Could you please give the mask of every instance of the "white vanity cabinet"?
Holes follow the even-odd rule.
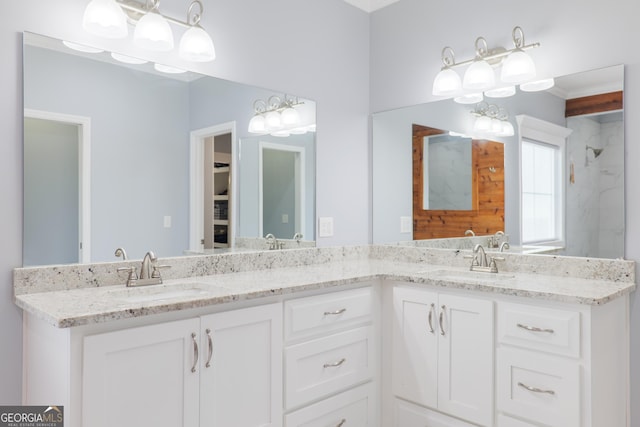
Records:
[[[151,322],[146,319],[130,319],[118,328],[105,323],[74,328],[56,329],[28,315],[25,323],[25,404],[43,404],[53,400],[65,406],[66,425],[70,427],[153,426],[177,427],[282,426],[282,302],[253,307],[238,309],[190,318],[130,327],[130,323]],[[54,358],[45,349],[51,344],[56,349]]]
[[[494,351],[493,328],[493,304],[491,300],[450,294],[396,284],[393,290],[393,313],[391,363],[392,396],[417,404],[484,426],[491,426],[493,422],[493,357]],[[402,402],[395,402],[395,427],[404,427],[407,419],[419,419],[413,425],[455,426],[468,425],[457,420],[435,424],[429,423],[428,411],[422,411]]]
[[[377,311],[374,302],[374,287],[361,288],[289,300],[284,303],[285,323],[285,394],[285,427],[313,427],[338,426],[371,427],[377,425],[377,394],[373,381],[377,368],[377,350],[374,325]]]
[[[628,343],[628,298],[624,296],[602,305],[564,304],[521,299],[515,300],[508,299],[497,301],[497,349],[496,366],[498,427],[544,426],[549,427],[575,427],[628,426],[628,380],[629,376]]]

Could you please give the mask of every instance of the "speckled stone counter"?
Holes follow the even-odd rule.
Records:
[[[603,304],[635,289],[635,267],[632,261],[507,254],[499,262],[500,274],[469,272],[469,260],[464,258],[466,251],[382,246],[361,246],[356,247],[257,252],[162,259],[161,263],[171,265],[163,285],[128,288],[123,285],[124,277],[118,275],[116,268],[137,263],[107,263],[87,265],[44,267],[16,269],[14,273],[15,301],[19,307],[57,327],[63,328],[220,304],[336,287],[376,279],[394,280],[427,285],[581,304]]]

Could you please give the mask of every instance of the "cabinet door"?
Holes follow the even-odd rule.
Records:
[[[220,313],[202,317],[201,322],[202,346],[200,398],[201,426],[222,427],[235,426],[239,427],[282,426],[282,305],[277,303],[268,305]]]
[[[434,408],[437,407],[437,377],[438,337],[439,331],[437,323],[437,294],[429,291],[400,287],[395,287],[393,291],[394,308],[393,331],[392,368],[392,386],[393,394],[413,402]]]
[[[83,375],[82,425],[86,427],[197,426],[199,422],[198,401],[198,377],[196,340],[200,322],[196,319],[178,321],[89,336],[84,338]]]
[[[487,426],[493,424],[493,377],[493,351],[494,346],[493,333],[493,301],[442,294],[439,294],[438,322],[441,327],[439,338],[438,406],[439,410],[472,422]]]

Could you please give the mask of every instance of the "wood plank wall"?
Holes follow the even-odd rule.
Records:
[[[423,137],[441,134],[445,131],[413,124],[413,239],[422,239],[456,237],[463,237],[466,230],[471,229],[478,235],[484,235],[493,234],[498,231],[504,231],[504,145],[493,141],[477,140],[472,141],[472,166],[474,170],[472,174],[472,210],[423,210]]]
[[[623,91],[616,91],[618,92],[613,92],[578,98],[570,99],[566,100],[565,117],[569,117],[596,113],[601,112],[621,110],[623,109]]]

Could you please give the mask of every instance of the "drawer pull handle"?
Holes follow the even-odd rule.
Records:
[[[432,303],[430,307],[430,308],[428,316],[428,322],[430,330],[430,334],[431,332],[433,335],[434,331],[435,333],[432,321],[433,314],[435,307],[436,306]]]
[[[341,427],[346,423],[346,419],[342,419],[336,426],[337,427]]]
[[[335,311],[325,311],[324,314],[325,316],[332,315],[338,315],[343,313],[347,311],[347,309],[345,308],[340,309]]]
[[[211,361],[213,353],[213,344],[211,334],[211,330],[206,328],[206,332],[208,341],[208,350],[209,352],[207,360],[205,366],[206,368],[210,368],[211,364]]]
[[[519,323],[518,322],[517,327],[524,329],[528,331],[534,332],[553,333],[554,333],[554,329],[548,329],[531,326],[525,325]]]
[[[196,334],[192,332],[191,336],[193,343],[194,356],[194,360],[193,365],[190,372],[195,373],[196,371],[196,367],[198,362],[199,354],[198,345],[196,339]]]
[[[441,311],[439,317],[439,324],[442,336],[445,336],[445,332],[443,322],[444,313],[446,310],[446,306],[444,305],[441,306]]]
[[[551,390],[547,390],[541,389],[534,387],[529,386],[521,382],[518,382],[518,386],[519,386],[529,391],[536,393],[542,393],[546,394],[555,395],[555,391]]]
[[[340,366],[345,362],[346,362],[346,358],[342,358],[342,359],[336,362],[330,363],[326,363],[322,366],[325,368],[339,367]]]

